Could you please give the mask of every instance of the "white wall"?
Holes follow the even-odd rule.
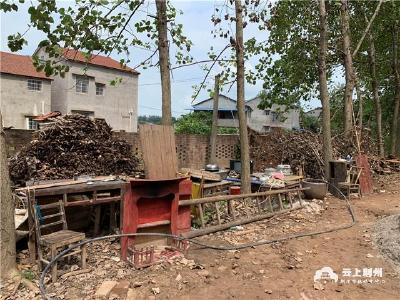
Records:
[[[300,114],[299,110],[290,110],[287,112],[283,113],[283,118],[286,119],[282,122],[278,120],[274,120],[272,112],[276,112],[280,110],[281,112],[285,110],[286,107],[273,104],[270,110],[270,114],[266,116],[265,110],[258,109],[257,107],[261,100],[260,98],[256,98],[246,102],[246,104],[252,108],[253,110],[249,119],[249,127],[259,132],[266,132],[266,126],[273,127],[279,127],[289,129],[295,128],[299,128],[299,118]]]
[[[86,74],[84,68],[86,65],[82,63],[68,61],[63,63],[70,65],[70,71],[65,74],[65,79],[58,76],[54,77],[54,81],[52,93],[52,109],[60,111],[63,114],[71,113],[72,110],[93,111],[95,118],[104,118],[111,127],[115,130],[124,130],[128,132],[137,132],[138,106],[138,75],[132,73],[91,65],[87,65]],[[75,85],[75,74],[82,75],[85,73],[89,78],[89,86],[87,94],[77,93]],[[96,96],[96,82],[106,84],[103,96]],[[122,78],[122,82],[112,87],[109,82],[118,78]],[[46,55],[40,49],[38,55]]]
[[[9,74],[1,73],[0,78],[0,95],[1,109],[3,117],[3,125],[6,127],[12,126],[17,129],[27,129],[26,116],[36,116],[43,113],[47,113],[51,111],[51,80],[33,78],[31,79],[42,80],[42,86],[41,91],[36,91],[28,90],[27,84],[29,77],[19,76]]]

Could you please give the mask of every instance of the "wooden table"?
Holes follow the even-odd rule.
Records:
[[[106,204],[110,205],[110,228],[116,228],[116,203],[122,203],[126,185],[125,181],[120,179],[110,180],[110,177],[95,177],[97,178],[82,180],[45,183],[33,186],[17,189],[16,192],[21,192],[27,194],[28,204],[28,214],[29,236],[28,244],[31,261],[35,261],[36,257],[36,250],[35,231],[33,209],[33,205],[37,203],[43,204],[47,204],[62,200],[66,208],[70,207],[91,206],[95,206],[94,235],[98,234],[100,227],[101,205]]]

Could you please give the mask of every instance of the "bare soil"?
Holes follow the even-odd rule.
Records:
[[[94,299],[94,294],[101,283],[106,280],[129,281],[135,299],[299,299],[307,300],[320,299],[399,299],[400,289],[400,276],[378,247],[374,242],[375,232],[384,230],[376,223],[391,215],[400,214],[400,182],[387,177],[378,184],[378,193],[351,200],[357,220],[356,224],[351,228],[322,235],[300,238],[238,251],[218,251],[192,246],[187,257],[147,268],[143,270],[135,270],[124,262],[119,261],[119,241],[98,242],[90,246],[88,262],[91,272],[59,280],[56,284],[47,283],[49,294],[55,299]],[[272,219],[246,225],[242,230],[221,232],[203,237],[201,241],[215,245],[228,245],[246,243],[258,240],[276,238],[298,233],[334,228],[352,222],[345,201],[331,197],[323,202],[314,201],[312,205]],[[371,268],[382,268],[382,277],[377,276],[368,278],[365,282],[324,282],[315,285],[313,278],[316,271],[327,266],[332,268],[338,275],[340,279],[349,279],[342,274],[343,269],[350,269],[357,274],[356,269]],[[40,297],[20,286],[11,297],[14,287],[11,282],[2,288],[2,294],[5,299],[32,299]],[[24,270],[37,270],[27,262],[26,253],[19,253],[20,268]],[[389,236],[387,240],[392,241],[400,236]]]

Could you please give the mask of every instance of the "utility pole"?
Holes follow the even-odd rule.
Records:
[[[215,83],[213,99],[213,110],[212,123],[210,141],[210,149],[211,147],[210,156],[210,163],[215,164],[217,163],[216,150],[216,143],[218,127],[218,113],[219,91],[219,80],[220,76],[216,74],[215,79]]]

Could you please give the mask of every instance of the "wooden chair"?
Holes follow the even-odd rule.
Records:
[[[47,264],[61,251],[75,243],[81,242],[86,238],[84,233],[72,231],[67,229],[67,225],[64,204],[62,200],[55,203],[41,205],[33,204],[34,212],[35,227],[38,250],[38,261],[39,269],[42,270],[43,263]],[[81,265],[82,269],[86,269],[86,244],[66,254],[64,257],[68,257],[81,253]],[[57,281],[57,262],[53,264],[51,274],[53,283]],[[43,249],[50,251],[50,255],[43,255]],[[57,228],[61,228],[63,229],[51,232],[50,228],[56,229]],[[41,234],[45,228],[46,234]]]
[[[356,192],[361,199],[362,195],[359,182],[360,177],[363,169],[355,166],[351,166],[349,171],[348,172],[346,182],[339,182],[338,185],[339,189],[344,190],[346,191],[348,199],[349,198],[350,198],[351,193],[352,193]]]

